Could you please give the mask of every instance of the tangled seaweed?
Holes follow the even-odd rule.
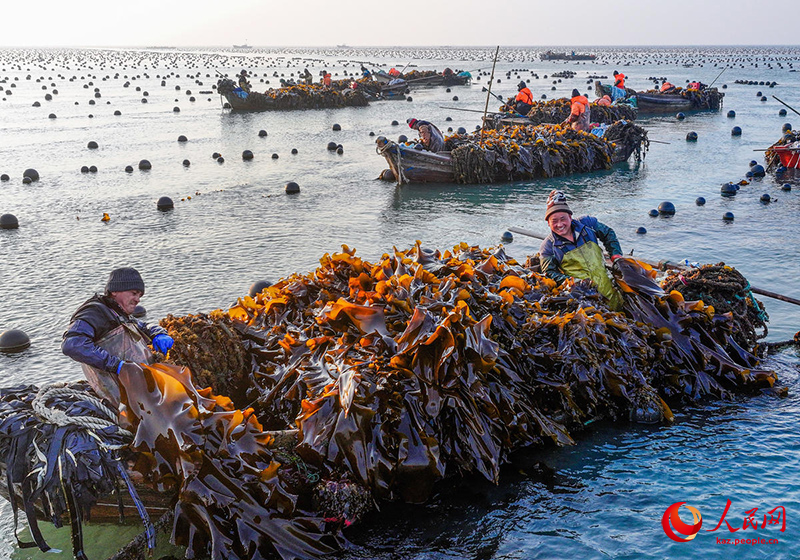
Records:
[[[557,124],[563,122],[571,113],[571,103],[569,99],[560,98],[547,101],[534,102],[532,107],[525,116],[533,125],[546,124]],[[636,119],[637,113],[635,109],[625,104],[621,104],[613,106],[604,106],[592,103],[590,107],[592,122],[602,124],[610,124],[620,120],[632,121]],[[506,113],[494,114],[491,121],[487,121],[487,125],[492,128],[497,128],[502,125],[501,120],[509,116],[517,116]],[[505,110],[503,106],[500,111]]]
[[[732,313],[734,329],[732,335],[735,341],[743,348],[753,349],[759,339],[766,337],[768,331],[766,323],[768,316],[762,303],[754,298],[748,281],[739,271],[722,263],[714,265],[704,265],[695,269],[679,271],[672,271],[662,283],[665,290],[679,292],[686,298],[693,300],[701,300],[706,304],[712,306],[717,313]],[[760,336],[755,330],[764,329]]]
[[[242,110],[293,110],[367,106],[368,102],[364,94],[356,89],[344,89],[328,88],[318,84],[312,85],[300,84],[274,89],[270,88],[263,93],[252,91],[244,99],[237,97],[233,90],[238,86],[231,79],[220,79],[217,85],[217,90],[219,94],[224,96],[233,107]]]

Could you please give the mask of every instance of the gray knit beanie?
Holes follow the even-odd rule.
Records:
[[[114,292],[121,292],[131,290],[136,290],[141,291],[143,295],[145,291],[145,286],[142,278],[140,274],[136,269],[128,267],[124,267],[113,270],[110,274],[105,289],[107,294]]]

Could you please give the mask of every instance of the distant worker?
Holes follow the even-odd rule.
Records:
[[[433,124],[427,121],[410,118],[407,121],[409,127],[418,131],[420,135],[421,142],[424,148],[431,152],[438,153],[444,149],[444,137],[441,131]]]
[[[241,89],[250,94],[251,88],[251,84],[247,79],[249,75],[245,69],[242,69],[238,77],[238,84]]]
[[[309,72],[308,68],[305,68],[304,72],[301,76],[301,77],[304,81],[306,85],[312,85],[313,83],[313,77],[311,73]]]
[[[664,80],[660,88],[660,93],[669,93],[676,88],[675,87],[675,86],[669,82],[665,80]]]
[[[610,309],[617,311],[621,309],[623,301],[621,295],[612,282],[606,270],[604,257],[597,240],[602,242],[609,254],[612,262],[622,256],[621,247],[613,229],[600,222],[594,217],[586,216],[576,219],[572,219],[572,212],[562,191],[552,190],[547,200],[545,218],[551,231],[539,247],[541,273],[560,284],[569,277],[580,279],[589,279],[600,293],[608,302]]]
[[[83,371],[91,387],[102,397],[108,400],[116,407],[120,404],[120,392],[117,377],[125,366],[140,363],[150,363],[154,361],[153,354],[148,345],[165,355],[173,345],[173,340],[162,327],[155,325],[151,326],[131,316],[145,291],[144,281],[135,268],[117,268],[110,273],[103,295],[96,294],[81,305],[73,315],[68,329],[63,336],[61,352],[82,364]]]
[[[603,96],[595,101],[595,104],[599,106],[610,106],[612,105],[612,101],[609,95],[603,95]]]
[[[329,88],[331,87],[332,79],[331,75],[328,71],[323,71],[323,75],[322,82],[324,87]]]
[[[518,93],[515,98],[513,107],[515,112],[516,112],[523,116],[527,115],[534,103],[532,94],[527,86],[525,80],[518,83]]]
[[[620,73],[615,70],[613,73],[614,79],[614,86],[619,88],[625,90],[625,81],[626,77],[624,74]]]
[[[371,72],[362,64],[360,68],[362,75],[363,78],[367,78],[371,76]]]
[[[580,93],[577,89],[573,89],[571,101],[571,110],[570,114],[562,124],[571,126],[572,130],[584,131],[588,132],[591,128],[591,124],[590,105],[588,99]]]

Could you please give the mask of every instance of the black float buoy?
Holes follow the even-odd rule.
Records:
[[[0,181],[4,181],[3,182],[11,180],[8,174],[3,174],[1,175],[0,176]]]
[[[89,167],[89,172],[92,173],[96,173],[98,170],[98,168],[94,165],[90,166]]]
[[[730,118],[735,118],[736,116],[736,114],[734,110],[729,110],[727,113],[727,117]]]
[[[27,185],[32,183],[32,180],[29,178],[31,177],[23,177],[22,183]]]
[[[177,141],[181,143],[184,143],[188,141],[187,137],[184,135],[179,135]]]
[[[89,171],[89,167],[85,165],[81,167],[80,170],[81,173],[88,173]]]
[[[406,143],[408,140],[407,136],[402,134],[398,137],[398,142],[402,143]]]
[[[728,197],[735,196],[739,190],[739,186],[735,184],[731,183],[727,183],[722,185],[720,191],[722,196]]]
[[[292,148],[291,153],[292,155],[296,155],[298,154],[298,150],[296,148]]]
[[[225,160],[223,156],[220,155],[220,156],[216,158],[217,163],[221,164],[224,163]]]
[[[57,118],[55,113],[50,113],[48,116],[49,119],[55,119]]]
[[[130,173],[132,173],[134,170],[132,166],[131,165],[127,165],[125,168],[125,172]]]
[[[786,192],[791,191],[792,187],[791,184],[790,184],[787,183],[782,185],[781,190]]]
[[[221,154],[217,152],[214,152],[211,157],[216,160],[217,159],[222,156],[221,155]]]
[[[734,221],[734,214],[731,212],[725,212],[723,215],[722,219],[725,221]]]
[[[285,186],[285,193],[288,194],[296,194],[300,192],[300,188],[297,182],[288,182]]]
[[[341,145],[339,145],[336,151],[338,155],[342,155],[343,153],[343,146]]]
[[[669,201],[664,201],[658,205],[658,210],[659,214],[665,216],[670,216],[675,214],[675,207],[673,203]]]
[[[464,127],[460,127],[457,129],[457,133],[461,135],[466,134],[468,133]]]
[[[89,143],[88,141],[87,148],[90,149],[96,149],[99,147],[96,141],[90,141]]]
[[[502,234],[501,238],[501,242],[505,243],[509,243],[513,242],[513,235],[510,231],[506,231]]]
[[[676,119],[679,120],[684,120],[685,118],[685,114],[682,112],[680,112],[676,114]]]
[[[246,161],[248,160],[252,160],[254,157],[253,151],[249,150],[244,150],[242,153],[242,159]]]
[[[145,307],[140,305],[136,305],[131,315],[136,318],[142,318],[146,316],[147,312]]]
[[[636,231],[637,234],[646,234],[647,232],[646,228],[644,227],[638,227]]]
[[[26,169],[23,173],[23,178],[29,178],[31,182],[32,181],[37,181],[41,178],[37,170],[30,168],[32,169]]]
[[[696,199],[696,201],[695,201],[697,206],[701,206],[705,205],[706,201],[704,197],[701,196]]]
[[[115,115],[113,116],[120,116],[122,115],[121,111],[117,110],[115,110],[113,114]]]
[[[782,108],[779,111],[779,116],[783,116],[782,117],[787,115],[787,113],[786,109]]]
[[[691,131],[687,133],[686,137],[686,141],[691,142],[696,142],[698,139],[698,135],[695,131]]]
[[[731,135],[734,136],[741,136],[742,132],[742,129],[738,126],[734,126],[731,131]]]
[[[659,215],[659,211],[656,209],[651,209],[649,212],[649,216],[654,217],[660,216]]]
[[[394,120],[391,123],[392,126],[397,126],[399,124],[398,121]]]
[[[394,172],[390,169],[386,169],[381,172],[381,173],[379,177],[381,180],[386,181],[395,181],[396,179]]]
[[[766,173],[764,167],[758,164],[757,164],[751,168],[754,177],[764,177]]]
[[[341,131],[341,127],[340,125],[335,123],[335,124],[332,125],[332,130],[335,131]]]
[[[262,130],[259,131],[258,136],[264,138],[262,137],[267,137],[267,131],[262,129]]]
[[[369,134],[370,137],[374,137],[375,135],[374,131],[370,131]]]
[[[174,208],[174,203],[172,199],[167,196],[163,196],[158,199],[157,204],[157,209],[163,211],[170,210]]]
[[[139,162],[138,167],[139,170],[150,170],[152,167],[151,163],[148,160],[144,159]]]
[[[190,160],[186,159],[184,159],[182,163],[184,167],[189,167],[190,165]]]
[[[766,102],[767,101],[767,97],[766,96],[762,96],[760,100],[763,102]]]
[[[452,101],[457,101],[459,100],[458,96],[453,96]]]
[[[19,225],[18,220],[15,215],[8,213],[0,216],[0,229],[17,229]]]
[[[452,117],[449,117],[449,116],[445,118],[446,123],[447,122],[451,122],[452,121]]]
[[[265,288],[269,287],[273,284],[267,280],[259,280],[252,284],[250,288],[249,293],[250,297],[254,297],[258,294],[262,292]]]
[[[273,159],[278,159],[279,157],[280,156],[276,153],[273,153],[271,157]]]
[[[26,349],[30,346],[30,339],[26,333],[18,329],[9,329],[0,334],[0,351],[7,353],[12,353],[19,352]]]
[[[758,162],[755,160],[751,160],[749,163],[749,167],[752,169],[754,166],[758,165]]]
[[[782,133],[786,133],[791,131],[792,130],[792,126],[791,123],[784,123],[782,126]]]
[[[760,202],[766,204],[771,202],[771,196],[767,193],[763,193],[760,198]]]
[[[406,99],[407,102],[412,102],[413,100],[414,99],[410,96],[409,95]]]

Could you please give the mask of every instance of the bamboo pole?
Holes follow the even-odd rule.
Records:
[[[488,112],[489,96],[491,93],[491,89],[493,81],[494,75],[497,59],[499,52],[499,45],[498,45],[495,52],[489,84],[487,96],[485,104],[484,115],[483,117],[484,121]],[[481,132],[480,145],[482,148],[483,142],[484,128],[485,127],[481,126]]]

